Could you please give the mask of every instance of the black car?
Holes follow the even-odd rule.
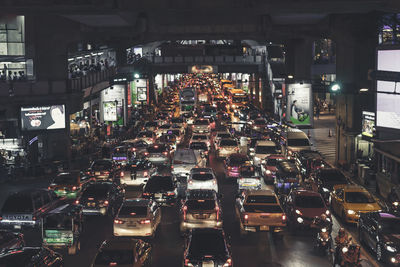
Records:
[[[146,184],[143,189],[143,197],[152,199],[159,203],[168,205],[172,205],[175,203],[177,196],[177,183],[173,176],[169,175],[153,175]]]
[[[0,254],[1,254],[11,249],[14,249],[23,247],[25,243],[24,240],[23,235],[19,233],[13,233],[12,231],[4,230],[0,230]]]
[[[81,193],[74,203],[82,205],[84,215],[108,215],[113,216],[118,209],[122,202],[123,196],[123,191],[121,187],[111,182],[104,181],[102,182],[93,182],[87,185],[85,189]]]
[[[358,225],[359,240],[375,252],[378,261],[382,261],[388,264],[398,265],[400,262],[400,241],[399,237],[400,233],[400,217],[397,216],[391,213],[379,212],[370,212],[368,213],[361,213]]]
[[[330,193],[335,185],[347,184],[349,183],[348,179],[344,176],[342,172],[335,168],[324,168],[316,171],[313,180],[314,178],[314,187],[315,185],[318,191],[323,197],[327,204],[331,203],[330,202]]]
[[[97,180],[113,180],[114,178],[115,171],[118,167],[116,163],[109,159],[99,159],[101,160],[96,160],[92,162],[91,166],[89,168],[86,172],[87,175],[89,175]]]
[[[62,255],[49,249],[45,247],[24,247],[26,248],[10,250],[6,253],[0,254],[0,266],[9,267],[16,267],[35,266],[58,267],[63,266],[63,260]]]
[[[222,229],[210,228],[206,228],[202,229],[200,228],[191,230],[189,235],[185,243],[184,260],[183,258],[184,263],[183,266],[204,266],[205,261],[210,266],[222,267],[233,266],[230,248],[226,240],[224,232]]]

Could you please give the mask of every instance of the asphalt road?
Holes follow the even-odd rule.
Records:
[[[231,182],[225,180],[221,171],[221,161],[215,159],[214,153],[210,153],[210,165],[217,173],[220,191],[223,195],[222,204],[224,229],[231,242],[234,266],[247,267],[282,266],[288,267],[303,266],[317,267],[326,266],[332,266],[328,256],[323,256],[314,251],[315,234],[311,231],[302,231],[295,234],[285,231],[280,239],[266,232],[252,233],[243,238],[239,234],[239,227],[234,212],[235,185]],[[153,266],[177,267],[182,266],[183,244],[184,238],[179,235],[179,226],[178,207],[162,207],[162,223],[157,235],[153,241]],[[96,253],[98,246],[106,239],[112,236],[112,225],[113,219],[109,217],[91,216],[85,218],[84,229],[81,238],[81,250],[78,255],[72,256],[65,255],[65,267],[84,267],[89,266]],[[11,192],[26,188],[39,187],[47,187],[48,181],[42,180],[40,181],[27,181],[19,183],[4,184],[0,188],[0,207],[6,196]],[[363,266],[378,266],[369,254],[363,251]],[[339,222],[334,218],[334,236],[340,226]],[[355,227],[346,225],[346,229],[355,235]]]

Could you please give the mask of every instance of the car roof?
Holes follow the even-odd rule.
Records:
[[[272,158],[270,159],[283,159],[287,158],[283,155],[281,154],[272,154],[266,157],[268,159]]]
[[[368,190],[363,187],[359,186],[360,185],[348,184],[340,184],[342,185],[337,185],[333,187],[336,189],[342,188],[344,191],[349,192],[368,192]]]
[[[122,204],[122,206],[130,206],[128,207],[135,206],[148,206],[151,201],[150,199],[136,198],[134,199],[126,199]]]
[[[206,189],[192,189],[187,191],[187,195],[186,198],[189,199],[213,199],[216,197],[216,193],[214,190]]]
[[[276,196],[275,192],[273,190],[267,189],[264,189],[260,190],[246,190],[246,193],[248,196],[253,195],[265,195]]]
[[[289,172],[298,171],[297,165],[293,162],[288,160],[281,160],[283,161],[279,161],[278,164],[285,172]]]
[[[321,197],[320,193],[319,193],[315,191],[308,190],[302,189],[297,189],[299,190],[294,190],[293,192],[297,197],[297,195],[312,196]]]

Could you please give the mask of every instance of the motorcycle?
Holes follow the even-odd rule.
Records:
[[[331,247],[331,243],[332,239],[330,234],[327,228],[323,227],[317,234],[317,239],[316,248],[321,254],[325,255],[329,252],[330,252]]]
[[[353,245],[344,246],[341,250],[341,259],[340,266],[343,267],[362,267],[360,257],[360,247],[359,245],[351,244]]]

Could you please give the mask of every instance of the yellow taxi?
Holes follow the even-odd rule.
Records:
[[[357,223],[360,215],[360,213],[366,212],[379,211],[382,209],[377,199],[364,188],[360,186],[356,185],[335,185],[331,194],[331,208],[337,215],[341,217],[344,222],[349,223]]]

